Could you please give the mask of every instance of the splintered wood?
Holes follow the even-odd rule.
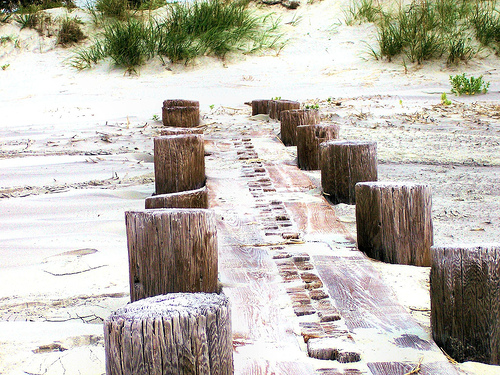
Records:
[[[500,364],[500,244],[436,247],[432,247],[431,288],[431,326],[434,340],[451,356],[458,361],[477,361],[496,365]]]
[[[229,301],[225,295],[198,293],[173,293],[140,300],[118,309],[107,318],[104,324],[104,333],[107,375],[139,375],[143,374],[168,375],[233,375],[233,352]]]
[[[177,292],[217,292],[218,257],[217,250],[217,232],[214,214],[211,210],[197,209],[163,209],[159,210],[130,211],[126,213],[126,224],[129,255],[130,292],[132,301],[161,294]]]
[[[392,182],[364,182],[356,184],[356,220],[358,248],[372,258],[389,263],[422,266],[430,266],[430,249],[433,243],[432,206],[431,189],[428,185]]]

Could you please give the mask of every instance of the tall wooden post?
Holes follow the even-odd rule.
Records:
[[[269,114],[269,104],[270,100],[263,99],[265,100],[254,100],[251,102],[252,108],[252,116],[254,116],[260,114]]]
[[[211,210],[197,209],[159,209],[158,210],[126,211],[126,224],[129,259],[130,292],[132,301],[156,295],[178,292],[217,292],[218,262],[216,222],[214,214]]]
[[[165,194],[198,189],[205,185],[205,172],[204,149],[203,136],[195,134],[184,134],[158,137],[154,139],[155,194]]]
[[[200,375],[232,375],[234,371],[230,305],[227,297],[223,295],[202,293],[173,293],[140,300],[119,309],[112,313],[104,322],[104,343],[107,375],[183,375],[187,374]]]
[[[297,127],[301,125],[312,125],[319,124],[320,120],[320,115],[319,110],[315,109],[295,109],[293,110],[285,110],[280,113],[280,117],[281,139],[283,143],[287,146],[293,146],[297,145]]]
[[[167,100],[163,101],[162,114],[162,121],[164,126],[179,127],[184,127],[189,128],[198,126],[200,122],[199,102],[196,101],[177,99]]]
[[[145,199],[145,209],[171,208],[197,208],[204,209],[208,208],[208,190],[205,186],[199,189],[167,194],[156,195]]]
[[[436,343],[444,349],[450,356],[458,361],[475,361],[498,365],[500,364],[500,243],[492,244],[456,246],[436,246],[431,249],[432,261],[430,280],[431,308],[431,324],[433,337]]]
[[[271,119],[281,120],[280,119],[280,115],[282,111],[287,110],[296,109],[300,109],[300,102],[288,100],[283,100],[279,99],[281,100],[273,100],[269,101],[269,115]]]
[[[431,190],[429,186],[422,184],[401,183],[395,182],[363,182],[357,184],[355,188],[356,200],[356,220],[358,248],[371,258],[390,263],[420,266],[431,266],[430,249],[433,243],[432,207]]]
[[[357,182],[372,181],[377,181],[377,161],[376,142],[352,141],[329,141],[321,144],[320,149],[321,182],[323,191],[334,204],[340,203],[355,204],[355,186]]]
[[[297,159],[299,168],[305,170],[316,170],[320,169],[320,162],[319,145],[323,142],[339,138],[339,125],[302,125],[297,127]]]

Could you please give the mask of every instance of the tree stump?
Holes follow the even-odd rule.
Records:
[[[339,125],[302,125],[297,127],[297,159],[299,168],[305,170],[316,170],[320,169],[320,162],[319,145],[323,142],[339,138]]]
[[[321,180],[322,188],[325,195],[327,195],[333,204],[344,203],[351,204],[355,204],[355,186],[357,182],[372,181],[377,181],[377,161],[376,142],[350,141],[329,141],[320,144],[320,158]]]
[[[213,211],[202,209],[160,209],[156,210],[130,211],[126,212],[126,225],[129,260],[130,293],[132,302],[144,298],[162,294],[178,292],[217,292],[218,262],[217,235],[215,217]]]
[[[431,266],[430,249],[433,243],[432,206],[431,189],[428,185],[390,182],[363,182],[357,184],[355,188],[356,202],[356,220],[358,248],[371,258],[390,263],[420,266]]]
[[[190,128],[170,127],[172,128],[160,129],[160,136],[178,135],[187,134],[198,134],[202,135],[204,134],[203,129],[199,128]]]
[[[175,193],[156,195],[145,199],[145,209],[171,208],[197,208],[204,209],[208,208],[208,190],[205,186],[199,189]]]
[[[252,108],[252,116],[254,116],[260,114],[269,114],[269,100],[263,99],[265,100],[254,100],[251,102]]]
[[[145,299],[129,304],[113,312],[104,322],[104,340],[107,375],[182,375],[186,374],[201,375],[230,375],[234,373],[231,321],[229,301],[225,295],[198,293],[173,293]]]
[[[205,171],[204,150],[203,135],[191,134],[185,134],[183,135],[174,135],[158,137],[154,139],[154,158],[155,180],[155,195],[174,193],[183,191],[199,189],[205,185]]]
[[[280,115],[281,129],[281,140],[285,146],[293,146],[297,145],[297,127],[301,125],[312,125],[319,124],[320,120],[320,115],[319,110],[315,109],[295,109],[293,110],[286,110],[282,111]]]
[[[280,116],[281,112],[285,110],[298,109],[300,108],[300,103],[296,101],[286,100],[273,100],[269,101],[269,115],[271,119],[273,119],[280,120]]]
[[[162,121],[164,126],[177,127],[184,127],[189,128],[198,126],[200,122],[199,102],[196,101],[177,99],[167,100],[163,101],[162,114]]]
[[[498,365],[500,364],[500,244],[495,244],[436,247],[431,248],[432,262],[430,280],[431,310],[431,324],[433,337],[436,343],[441,347],[453,358],[458,361],[475,361]]]

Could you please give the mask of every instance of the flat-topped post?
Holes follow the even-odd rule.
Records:
[[[200,118],[199,103],[198,101],[178,99],[172,99],[163,101],[162,114],[162,122],[164,126],[177,127],[184,127],[189,128],[198,126],[200,123]]]
[[[323,125],[319,124],[317,125],[302,125],[298,126],[296,131],[297,137],[297,163],[299,168],[305,170],[316,170],[320,169],[320,156],[319,147],[321,143],[339,138],[339,125]]]
[[[315,109],[292,109],[290,110],[285,110],[281,111],[279,119],[280,119],[280,124],[281,140],[285,146],[297,146],[297,127],[301,125],[314,125],[320,123],[320,114],[319,110]]]

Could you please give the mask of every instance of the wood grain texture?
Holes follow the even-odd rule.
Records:
[[[206,186],[199,189],[175,193],[156,195],[145,199],[145,209],[171,208],[197,208],[204,209],[208,208],[208,191]]]
[[[269,115],[271,119],[280,120],[280,113],[285,110],[298,109],[300,109],[300,103],[296,101],[288,100],[283,100],[279,99],[281,100],[270,100],[269,103]]]
[[[431,324],[434,340],[441,346],[454,358],[460,361],[470,360],[493,364],[499,364],[500,351],[499,320],[500,322],[499,307],[500,269],[498,265],[500,261],[500,245],[496,244],[489,245],[432,247],[431,286]]]
[[[355,185],[356,205],[356,220],[358,248],[371,258],[390,263],[420,266],[430,266],[431,262],[430,255],[430,249],[433,243],[432,206],[432,198],[431,189],[428,185],[396,182],[362,182]]]
[[[175,135],[158,137],[154,139],[154,158],[155,180],[155,194],[158,195],[199,189],[205,185],[205,168],[203,136],[194,134],[186,134],[184,135]]]
[[[372,181],[377,181],[377,159],[376,142],[350,141],[329,141],[321,144],[320,149],[321,184],[323,191],[334,204],[342,203],[351,204],[355,204],[355,186],[357,182]]]
[[[297,145],[297,127],[301,125],[312,125],[319,124],[320,120],[320,112],[316,109],[286,109],[288,110],[283,110],[277,115],[279,115],[281,134],[281,140],[285,146],[293,146]]]
[[[162,294],[178,292],[214,292],[218,291],[217,282],[217,232],[214,214],[211,210],[191,209],[163,209],[159,210],[129,211],[125,213],[129,256],[130,286],[131,301]]]
[[[303,125],[297,126],[296,132],[297,134],[297,163],[299,168],[305,170],[320,170],[320,162],[319,145],[324,142],[339,138],[339,125],[319,125]]]
[[[160,133],[160,136],[178,135],[187,134],[201,134],[201,136],[204,132],[202,128],[193,128],[173,127],[168,127],[170,128],[159,129]]]
[[[104,331],[106,366],[107,375],[139,374],[144,375],[230,375],[234,372],[231,322],[229,302],[226,296],[213,293],[171,293],[171,294],[152,297],[137,301],[115,311],[104,322]]]
[[[163,101],[162,114],[162,122],[164,126],[179,127],[190,128],[198,126],[200,119],[199,102],[197,101],[178,99],[172,99]]]
[[[252,108],[252,116],[254,116],[260,114],[269,114],[269,104],[270,100],[266,99],[261,99],[259,100],[252,100],[251,104]]]

